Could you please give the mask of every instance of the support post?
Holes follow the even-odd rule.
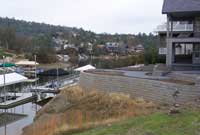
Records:
[[[59,83],[59,68],[57,63],[57,86],[56,86],[58,91],[59,87],[59,85],[58,87]]]
[[[172,47],[169,40],[170,36],[170,19],[168,15],[167,16],[167,31],[166,44],[167,51],[166,58],[166,64],[169,68],[171,65],[171,52],[170,52],[172,49]]]
[[[4,80],[4,85],[3,89],[4,93],[4,103],[6,104],[7,97],[6,96],[6,87],[5,89],[6,85],[5,87],[6,83],[6,75],[5,62],[5,56],[3,56],[3,66],[4,72],[3,76]]]
[[[171,56],[172,54],[171,58],[171,62],[172,64],[175,63],[175,59],[176,51],[176,44],[172,43],[172,51]]]
[[[170,38],[173,38],[173,21],[171,19],[170,23],[171,27],[170,32]]]
[[[34,55],[35,63],[35,80],[36,78],[35,83],[35,87],[36,91],[35,89],[35,95],[37,95],[37,75],[36,71],[37,67],[37,61],[36,63],[37,59],[37,57],[38,56]],[[37,112],[38,108],[37,110],[37,104],[35,104],[36,106],[36,114]],[[37,103],[37,99],[36,97],[36,101]]]
[[[37,85],[37,73],[36,68],[37,70],[37,64],[36,60],[37,62],[37,57],[38,56],[34,55],[35,65],[35,80],[36,78],[35,83],[35,88]]]
[[[167,18],[167,41],[169,38],[169,34],[170,36],[169,30],[170,32],[170,20],[168,15]]]

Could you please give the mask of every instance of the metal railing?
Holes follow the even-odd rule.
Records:
[[[38,86],[36,87],[42,87],[47,86],[53,83],[60,84],[60,85],[64,84],[64,82],[71,80],[73,80],[80,77],[80,74],[78,73],[74,73],[66,76],[60,77],[57,79],[59,80],[55,79],[54,79],[44,83],[38,83]],[[58,81],[60,82],[57,82]]]
[[[193,24],[174,24],[173,27],[173,31],[179,32],[180,31],[193,31],[194,29]],[[155,32],[166,32],[167,30],[167,24],[162,24],[164,25],[160,25],[156,28]],[[171,26],[170,24],[170,28],[171,30]]]

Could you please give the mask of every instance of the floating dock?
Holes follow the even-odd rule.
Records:
[[[8,109],[13,108],[17,106],[25,104],[36,100],[37,99],[37,95],[33,95],[32,93],[15,93],[15,96],[18,97],[14,100],[9,100],[5,102],[1,102],[0,105],[0,109]]]

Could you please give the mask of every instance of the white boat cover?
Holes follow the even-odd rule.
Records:
[[[24,60],[22,61],[21,61],[14,63],[18,66],[26,66],[26,65],[30,66],[34,66],[35,64],[37,65],[38,65],[40,64],[36,62],[36,63],[34,62],[36,61],[32,61]]]
[[[28,80],[28,78],[16,73],[8,73],[10,74],[5,74],[5,86],[6,86],[10,85],[24,82]],[[4,75],[2,75],[4,74],[0,75],[0,87],[3,87],[4,85]]]
[[[91,65],[85,65],[87,66],[80,67],[74,70],[76,71],[80,71],[80,72],[93,69],[97,69],[93,66]]]

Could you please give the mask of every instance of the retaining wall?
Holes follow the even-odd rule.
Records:
[[[168,76],[174,79],[187,81],[192,82],[196,82],[197,81],[197,77],[200,75],[196,75],[192,74],[193,75],[189,74],[186,74],[173,72],[168,75]]]
[[[128,94],[132,97],[139,98],[137,97],[141,97],[146,100],[155,102],[160,103],[169,104],[173,104],[174,102],[173,95],[175,91],[179,90],[180,93],[178,99],[177,97],[177,102],[181,104],[198,99],[200,96],[200,90],[197,86],[191,85],[186,85],[171,83],[164,82],[160,81],[145,79],[119,76],[101,75],[89,73],[82,72],[80,76],[79,84],[83,89],[87,91],[90,90],[97,90],[107,92],[118,92]]]

